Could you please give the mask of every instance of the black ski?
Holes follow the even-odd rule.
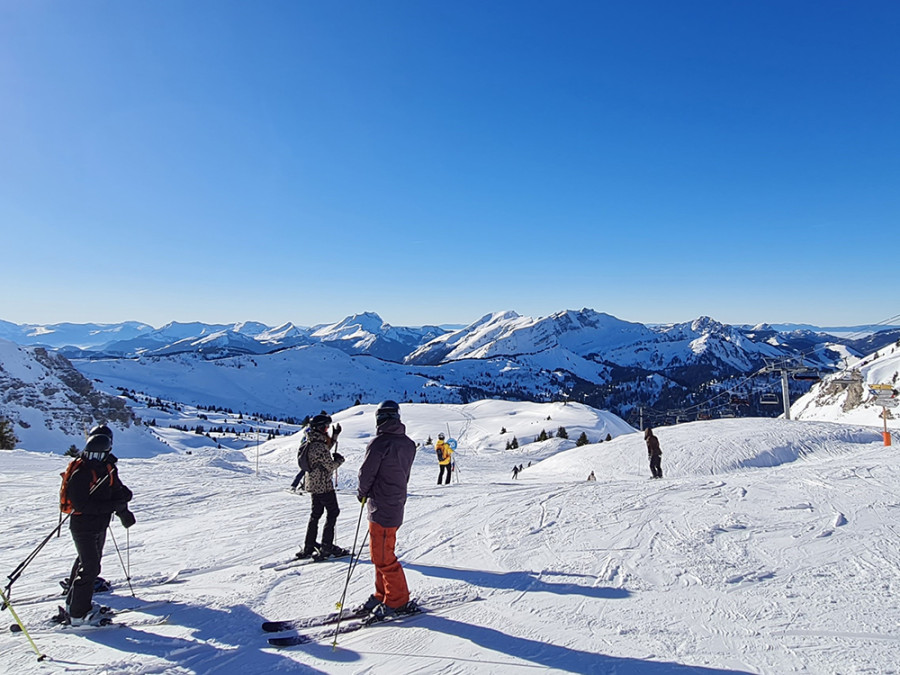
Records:
[[[367,619],[355,619],[341,625],[336,631],[330,629],[316,633],[292,635],[280,637],[274,637],[267,639],[270,645],[278,647],[288,647],[320,641],[336,635],[341,635],[372,626],[390,623],[396,623],[427,612],[425,608],[418,608],[413,612],[397,614],[389,619],[378,621],[371,621]]]
[[[323,617],[311,617],[292,620],[278,621],[266,621],[262,623],[262,629],[266,632],[280,632],[291,630],[305,629],[334,624],[339,621],[356,619],[366,616],[366,612],[358,612],[334,612]]]
[[[260,566],[260,570],[272,569],[276,571],[281,571],[298,567],[313,563],[341,560],[351,558],[353,554],[349,553],[347,555],[339,556],[331,556],[324,558],[319,558],[311,557],[300,559],[296,557],[292,559],[284,561],[278,561],[264,564]]]
[[[360,618],[350,616],[348,623],[341,624],[336,631],[329,626],[337,623],[336,614],[331,614],[325,617],[318,619],[318,623],[304,627],[322,629],[309,633],[276,637],[272,637],[267,640],[269,644],[276,647],[288,647],[322,641],[335,636],[354,632],[368,627],[407,621],[421,615],[434,614],[467,602],[481,600],[479,596],[472,594],[456,596],[449,598],[436,598],[430,601],[421,601],[425,604],[416,603],[416,609],[412,612],[397,614],[385,620],[374,620],[370,617]],[[297,624],[305,620],[291,622],[273,622],[271,623],[292,624],[287,628],[280,629],[285,630],[302,628]]]
[[[161,585],[179,583],[180,570],[167,574],[133,578],[132,583],[132,588],[146,588]],[[32,596],[12,600],[12,605],[16,607],[40,604],[47,602],[60,602],[60,598],[66,595],[66,592]],[[115,587],[111,593],[112,597],[118,597],[115,593]],[[6,609],[3,605],[0,609]]]

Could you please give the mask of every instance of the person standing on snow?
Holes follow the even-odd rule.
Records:
[[[358,500],[367,505],[369,522],[370,556],[375,569],[375,592],[356,612],[361,615],[367,612],[373,620],[382,620],[395,614],[415,611],[415,604],[411,601],[405,575],[395,552],[396,534],[403,521],[410,472],[416,453],[416,444],[406,434],[406,429],[400,419],[399,404],[388,399],[380,404],[376,412],[376,436],[367,446],[363,462],[359,470]]]
[[[438,440],[435,445],[436,454],[439,461],[439,476],[437,482],[438,486],[442,483],[442,479],[446,470],[446,477],[443,484],[449,484],[451,480],[452,465],[451,460],[453,452],[452,448],[445,440],[444,433],[439,433]]]
[[[658,439],[653,433],[652,429],[648,427],[645,431],[644,437],[647,447],[652,478],[662,478],[661,459],[661,451]]]
[[[344,458],[336,451],[333,455],[330,451],[334,446],[341,431],[339,424],[333,426],[331,437],[327,432],[332,420],[327,414],[318,414],[311,420],[306,436],[309,444],[308,453],[309,471],[305,478],[306,491],[310,493],[312,506],[303,548],[295,556],[300,559],[312,558],[316,560],[320,560],[331,557],[343,557],[349,555],[350,551],[334,545],[335,524],[340,511],[332,478],[335,469],[344,462]],[[323,529],[321,543],[317,544],[318,523],[321,517],[326,512],[326,521]]]
[[[519,471],[519,467],[515,464],[514,467],[512,471],[512,477],[513,479],[517,479]]]
[[[117,515],[125,529],[130,527],[137,521],[127,507],[133,495],[131,490],[120,481],[117,469],[117,459],[112,453],[112,431],[105,425],[93,428],[80,456],[72,462],[66,472],[60,503],[61,510],[70,513],[70,531],[78,556],[72,569],[64,613],[60,613],[58,621],[76,626],[100,625],[105,621],[101,607],[92,601],[96,581],[99,577],[106,533],[113,513]]]

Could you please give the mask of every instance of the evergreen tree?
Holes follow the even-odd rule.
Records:
[[[77,457],[80,453],[80,452],[76,445],[72,444],[69,448],[65,453],[65,456],[73,457]]]
[[[502,435],[507,433],[507,429],[504,427],[502,427],[500,433]]]
[[[541,433],[539,435],[536,439],[536,441],[544,441],[548,440],[548,436],[546,430],[542,429]]]
[[[516,449],[519,447],[519,443],[516,437],[513,437],[512,441],[510,443],[510,449]]]
[[[611,434],[608,433],[605,440],[607,441],[611,441],[612,439]]]
[[[8,419],[0,418],[0,449],[9,450],[14,449],[20,440],[14,435],[12,424]]]
[[[582,433],[576,441],[576,446],[581,446],[589,444],[590,442],[587,437],[586,432],[582,432]]]
[[[557,437],[560,438],[564,439],[568,439],[568,434],[566,429],[562,426],[560,426],[557,431]]]

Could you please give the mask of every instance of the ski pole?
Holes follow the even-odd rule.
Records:
[[[54,528],[44,539],[16,568],[8,577],[9,581],[5,588],[7,596],[11,595],[11,588],[13,584],[21,576],[25,569],[34,559],[43,548],[54,536],[59,534],[63,526],[72,514],[68,512],[65,517],[60,519],[58,523]],[[109,477],[108,472],[104,477],[97,482],[94,487],[90,490],[89,495],[93,494]]]
[[[111,524],[108,527],[108,529],[112,539],[120,561],[123,567],[123,571],[125,572],[127,582],[133,598],[136,596],[131,583],[131,579],[124,561],[123,557],[119,548],[116,541]]]
[[[38,661],[43,661],[46,657],[46,655],[42,654],[31,637],[23,623],[14,609],[8,596],[0,589],[0,597],[2,597],[4,608],[8,608],[22,632],[26,637],[34,651],[38,656]]]
[[[365,543],[365,541],[368,536],[368,529],[363,544],[355,555],[355,563],[353,553],[351,553],[351,559],[345,584],[341,597],[337,605],[338,613],[338,617],[332,646],[334,651],[337,647],[337,642],[344,604],[352,573],[358,561]],[[359,517],[351,551],[356,551],[356,545],[367,498],[363,497],[361,501]]]
[[[17,567],[12,573],[8,575],[9,582],[5,588],[6,594],[11,594],[11,587],[18,579],[24,571],[24,570],[50,540],[61,528],[64,523],[68,520],[69,514],[67,514],[65,519],[61,519],[59,523],[44,539]],[[5,600],[4,609],[7,604]]]
[[[336,490],[338,487],[339,479],[338,472],[340,467],[335,467],[334,474],[334,486]],[[338,453],[338,440],[334,440],[333,453]]]

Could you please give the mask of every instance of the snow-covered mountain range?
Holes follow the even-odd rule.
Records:
[[[898,341],[895,328],[851,338],[803,329],[782,332],[768,325],[732,326],[704,317],[675,325],[642,325],[584,308],[535,319],[509,311],[490,314],[466,326],[393,327],[374,313],[357,314],[336,323],[303,328],[289,323],[273,328],[257,322],[228,324],[172,323],[157,329],[141,323],[23,326],[0,321],[0,335],[19,346],[0,351],[0,374],[28,362],[57,363],[63,372],[80,372],[98,396],[143,395],[191,405],[211,405],[281,418],[294,417],[390,398],[416,402],[459,403],[485,398],[540,401],[576,400],[607,409],[637,425],[639,416],[654,423],[667,416],[680,421],[708,416],[775,415],[782,408],[762,405],[763,392],[781,391],[778,378],[754,376],[768,360],[789,360],[825,375]],[[16,381],[15,392],[8,386],[0,397],[0,415],[14,420],[23,438],[34,437],[34,406],[42,400],[39,382]],[[79,409],[80,424],[65,423],[72,434],[88,421],[107,418],[106,405],[91,410]],[[804,395],[811,383],[791,381],[791,398]],[[43,402],[40,413],[49,417],[54,406]],[[42,426],[57,428],[60,423],[49,421]],[[140,416],[126,409],[125,417]]]
[[[714,347],[703,342],[729,342],[721,358],[743,368],[747,362],[746,354],[770,354],[833,343],[846,345],[861,353],[869,353],[900,336],[900,326],[831,327],[827,329],[789,324],[780,329],[764,323],[754,326],[732,326],[704,317],[680,324],[651,325],[629,322],[587,308],[579,311],[567,310],[537,319],[507,311],[486,315],[469,325],[453,329],[441,326],[397,327],[385,322],[377,313],[369,312],[350,316],[336,323],[302,327],[289,323],[274,327],[251,321],[227,324],[185,323],[173,322],[157,329],[138,321],[115,324],[17,324],[0,320],[0,339],[58,350],[68,356],[93,357],[130,357],[195,352],[214,358],[250,353],[258,354],[320,342],[351,354],[368,355],[391,361],[430,365],[453,360],[532,354],[559,347],[582,356],[607,358],[644,366],[654,362],[664,364],[682,358],[672,343],[686,342],[693,353],[710,352]],[[886,339],[888,329],[893,331],[891,340]],[[852,339],[837,336],[860,336]]]

